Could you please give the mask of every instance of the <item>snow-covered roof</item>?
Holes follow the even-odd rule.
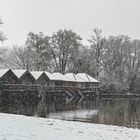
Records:
[[[58,72],[54,72],[56,73],[52,73],[52,74],[56,79],[57,80],[65,80],[65,79],[64,75]]]
[[[15,75],[19,78],[28,70],[25,69],[22,69],[18,70],[12,70]]]
[[[45,73],[48,77],[50,80],[56,80],[59,81],[57,80],[62,81],[70,81],[70,79],[64,75],[58,72],[53,73],[45,72]]]
[[[45,70],[45,73],[48,77],[50,80],[59,80],[63,81],[78,82],[99,82],[99,81],[89,75],[85,73],[80,73],[76,74],[72,73],[68,73],[64,74],[64,75],[58,72],[52,73],[46,72]],[[19,70],[12,70],[13,73],[19,78],[27,71],[29,71],[25,69],[21,69]],[[32,76],[36,79],[38,79],[43,73],[43,71],[32,71],[30,72]],[[0,69],[0,77],[1,77],[10,69]]]
[[[0,77],[2,77],[5,73],[9,71],[9,69],[0,69]]]
[[[85,80],[81,77],[79,77],[79,76],[75,74],[76,81],[79,82],[85,82]]]
[[[64,75],[67,79],[67,81],[78,82],[86,82],[85,79],[73,73],[67,73]]]
[[[63,80],[65,81],[76,82],[76,78],[74,73],[68,73],[64,74],[65,79]]]
[[[48,77],[50,80],[64,81],[70,81],[72,80],[68,78],[70,77],[66,77],[68,76],[62,74],[58,72],[53,73],[45,72],[45,73]]]
[[[43,71],[30,71],[30,72],[35,79],[37,80],[43,73]]]
[[[89,75],[85,73],[78,73],[77,76],[81,78],[86,82],[99,82],[99,81]]]
[[[57,76],[56,78],[56,75],[54,75],[51,73],[45,71],[45,73],[48,77],[50,80],[59,80]]]

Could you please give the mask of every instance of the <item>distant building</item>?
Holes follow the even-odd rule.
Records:
[[[33,76],[28,70],[24,69],[25,70],[12,70],[14,74],[18,77],[18,83],[21,84],[34,84],[35,82],[35,78]]]
[[[18,77],[13,73],[11,69],[0,69],[0,84],[16,84],[18,81]]]

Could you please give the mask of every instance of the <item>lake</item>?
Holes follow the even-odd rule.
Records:
[[[34,116],[38,115],[37,116],[67,120],[76,121],[80,121],[92,123],[96,123],[109,124],[123,126],[136,128],[140,128],[140,98],[95,98],[95,97],[83,99],[69,99],[65,100],[61,98],[52,98],[46,99],[42,103],[42,99],[38,102],[30,97],[26,98],[23,101],[23,98],[19,99],[19,98],[15,99],[10,97],[10,101],[6,100],[6,102],[4,101],[0,107],[1,112],[19,114]]]
[[[54,118],[66,120],[83,121],[85,122],[96,123],[109,124],[123,126],[136,128],[140,128],[140,99],[134,98],[133,99],[127,98],[94,98],[90,99],[86,99],[81,101],[79,100],[73,100],[69,102],[65,102],[57,101],[49,103],[48,108],[48,113],[47,117],[52,118]]]

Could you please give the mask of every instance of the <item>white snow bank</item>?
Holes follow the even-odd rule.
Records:
[[[93,124],[77,122],[67,121],[58,120],[43,118],[27,117],[20,115],[13,115],[0,113],[0,140],[140,140],[140,130],[138,129],[134,129],[122,127],[107,125]]]

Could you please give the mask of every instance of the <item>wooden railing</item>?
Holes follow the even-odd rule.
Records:
[[[37,85],[32,85],[18,84],[4,84],[2,85],[1,86],[1,90],[37,90]]]
[[[58,93],[59,92],[66,92],[66,91],[72,94],[73,95],[77,95],[75,94],[79,93],[79,91],[83,93],[87,93],[98,92],[98,88],[80,88],[73,86],[63,86],[51,87],[40,85],[33,85],[17,84],[2,84],[4,85],[0,85],[0,90],[9,91],[31,91],[46,92],[50,92],[50,93],[54,92]]]

